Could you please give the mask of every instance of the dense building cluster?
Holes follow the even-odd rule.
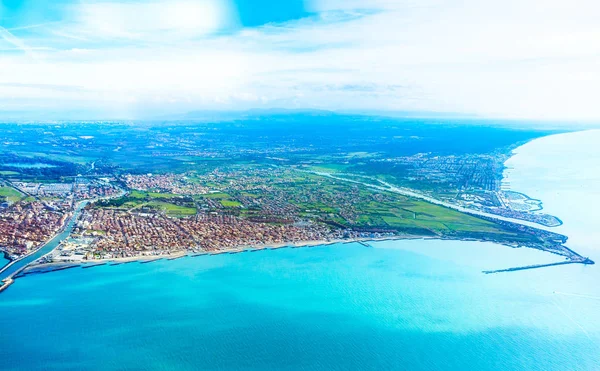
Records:
[[[174,221],[183,231],[187,232],[200,247],[208,251],[241,246],[273,245],[275,244],[332,239],[341,237],[340,233],[323,226],[311,223],[293,225],[287,224],[273,224],[248,221],[235,216],[199,215],[192,218],[178,219]]]
[[[53,236],[63,225],[68,214],[58,211],[49,209],[48,206],[40,202],[18,202],[7,208],[3,208],[0,213],[0,250],[6,252],[10,257],[15,258],[26,254],[34,250]]]
[[[209,189],[201,184],[189,182],[185,175],[175,174],[157,174],[135,175],[129,174],[122,177],[127,187],[132,189],[146,191],[157,191],[183,195],[191,195],[208,193]]]
[[[146,252],[205,251],[213,251],[245,246],[272,245],[305,241],[324,240],[346,237],[342,231],[333,230],[325,226],[309,223],[282,225],[252,222],[235,216],[205,215],[204,214],[186,218],[171,218],[159,213],[137,213],[111,209],[91,209],[85,211],[78,223],[74,233],[85,238],[91,237],[89,247],[85,249],[89,258],[127,257],[140,255]]]
[[[396,181],[405,182],[409,185],[413,184],[426,185],[427,188],[440,192],[460,190],[473,190],[496,191],[500,189],[501,184],[503,164],[507,157],[501,154],[478,154],[448,155],[419,154],[411,156],[379,159],[372,160],[372,164],[386,164],[387,168],[403,169],[401,173],[395,173]]]
[[[80,200],[84,200],[102,198],[108,198],[120,193],[120,189],[108,183],[92,182],[78,182],[74,187],[74,193],[75,199]]]
[[[25,194],[42,198],[55,198],[66,199],[75,197],[77,199],[87,199],[107,197],[111,197],[119,192],[119,189],[108,183],[95,181],[83,180],[78,180],[77,182],[67,183],[47,183],[25,182],[14,182],[13,186]]]

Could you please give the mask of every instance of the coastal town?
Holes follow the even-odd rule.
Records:
[[[0,246],[9,259],[14,260],[40,247],[62,228],[70,214],[59,209],[55,210],[49,209],[45,203],[35,202],[21,202],[0,208]]]
[[[87,262],[194,254],[218,253],[286,246],[381,239],[426,238],[489,241],[513,247],[532,247],[577,260],[577,256],[563,247],[565,239],[538,228],[523,228],[521,221],[551,228],[562,223],[558,218],[544,213],[541,202],[514,191],[503,180],[504,164],[516,144],[530,138],[521,132],[505,133],[491,142],[456,145],[461,133],[450,127],[441,132],[418,126],[410,129],[415,135],[406,135],[408,129],[384,123],[376,131],[365,131],[345,122],[348,136],[339,142],[335,123],[313,138],[299,122],[294,136],[274,130],[265,131],[262,123],[240,125],[236,123],[111,126],[96,123],[73,125],[9,125],[0,136],[6,150],[0,161],[0,250],[11,263],[27,257],[26,264]],[[501,218],[509,218],[513,223],[502,222]]]
[[[0,248],[11,261],[27,255],[36,250],[62,229],[73,214],[73,205],[78,200],[87,200],[109,198],[119,193],[119,188],[104,181],[92,181],[84,179],[79,179],[72,183],[42,183],[22,182],[4,183],[0,185]]]
[[[193,253],[227,251],[234,249],[255,248],[263,246],[277,246],[314,241],[325,241],[351,237],[323,226],[310,224],[302,225],[281,225],[251,222],[234,216],[206,215],[183,218],[170,218],[157,213],[130,213],[112,210],[92,210],[83,214],[72,236],[60,250],[63,257],[56,257],[55,260],[76,260],[78,255],[85,260],[91,260],[163,255],[188,252]]]
[[[0,211],[0,246],[12,261],[33,252],[64,228],[68,220],[73,219],[72,227],[56,248],[42,257],[42,263],[99,261],[235,251],[292,245],[321,244],[330,242],[416,237],[490,240],[514,246],[538,247],[565,256],[560,247],[564,240],[549,233],[483,218],[477,218],[380,189],[376,189],[307,171],[305,167],[259,166],[234,166],[218,167],[209,171],[190,171],[182,173],[143,174],[127,173],[90,177],[78,176],[66,183],[13,182],[4,184],[4,188],[13,192]],[[73,215],[74,204],[82,204],[79,214]]]
[[[4,202],[0,214],[0,246],[9,259],[16,260],[35,251],[63,228],[72,214],[72,205],[85,200],[93,201],[77,216],[73,230],[52,254],[44,257],[44,261],[80,261],[161,255],[182,252],[210,252],[242,248],[318,242],[366,237],[379,238],[392,235],[391,231],[365,233],[347,228],[336,228],[312,218],[299,215],[297,207],[283,202],[283,194],[263,198],[240,193],[239,201],[217,190],[228,184],[227,190],[233,193],[251,187],[257,192],[274,189],[258,182],[264,182],[265,169],[242,177],[239,171],[230,173],[216,172],[206,175],[214,188],[198,185],[198,178],[190,182],[184,175],[127,175],[113,179],[114,186],[104,178],[101,184],[97,181],[56,184],[42,184],[18,182],[4,187],[19,196]],[[126,185],[128,191],[125,195],[119,195],[117,183]],[[237,182],[231,182],[230,177],[241,177]],[[241,215],[242,209],[250,214]]]

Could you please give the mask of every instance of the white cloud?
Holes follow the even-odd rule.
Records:
[[[105,38],[122,38],[139,39],[160,37],[195,37],[210,34],[225,26],[229,21],[231,16],[229,8],[220,0],[156,0],[152,1],[128,3],[107,1],[91,2],[83,2],[70,7],[72,22],[67,27],[89,35]]]
[[[141,112],[147,107],[168,112],[202,109],[229,109],[278,106],[336,109],[452,111],[504,117],[600,119],[600,108],[594,100],[600,95],[600,26],[600,4],[589,0],[508,0],[503,2],[464,0],[391,1],[325,0],[312,2],[311,6],[320,16],[217,36],[215,32],[230,26],[237,19],[223,1],[180,1],[175,4],[164,0],[124,5],[112,2],[84,3],[71,8],[70,17],[51,29],[55,34],[30,41],[36,46],[55,46],[57,36],[64,43],[74,42],[77,47],[38,52],[43,60],[34,61],[26,55],[0,56],[0,83],[20,83],[25,85],[0,86],[0,100],[11,97],[6,106],[45,101],[56,108],[74,106]],[[80,86],[79,92],[35,88],[34,84]]]

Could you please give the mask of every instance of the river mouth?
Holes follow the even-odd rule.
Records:
[[[4,280],[11,277],[31,263],[49,253],[53,250],[64,240],[69,237],[83,208],[90,202],[88,201],[80,201],[77,205],[71,217],[59,233],[43,245],[37,250],[26,256],[14,261],[7,263],[0,272],[0,281]]]

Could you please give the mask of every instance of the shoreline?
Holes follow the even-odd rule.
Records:
[[[68,267],[75,267],[90,268],[96,266],[113,266],[137,262],[141,264],[144,264],[162,260],[170,261],[187,257],[191,258],[202,256],[214,256],[226,254],[238,254],[248,252],[256,252],[268,250],[275,250],[287,248],[307,248],[321,246],[328,246],[338,244],[346,244],[359,243],[366,247],[370,247],[369,242],[376,242],[394,240],[449,240],[447,239],[424,236],[395,236],[391,237],[350,239],[320,240],[285,243],[258,245],[257,246],[247,245],[212,251],[177,251],[169,253],[153,255],[140,255],[127,257],[74,261],[55,261],[49,263],[33,264],[26,266],[19,273],[14,276],[14,279],[31,274],[48,273],[53,271],[66,269]],[[51,268],[55,267],[58,269],[43,270],[43,268]],[[466,242],[470,239],[464,239]]]
[[[540,199],[532,197],[522,191],[513,190],[510,182],[505,181],[508,179],[507,173],[508,173],[515,168],[506,166],[506,163],[519,154],[515,151],[519,148],[529,143],[533,142],[533,140],[525,143],[511,150],[508,157],[503,164],[502,178],[500,182],[500,191],[505,192],[509,192],[517,194],[522,196],[528,201],[532,201],[537,203],[538,209],[528,210],[527,213],[543,213],[552,217],[559,223],[555,225],[549,225],[544,223],[538,222],[534,222],[541,226],[549,228],[556,228],[564,225],[563,220],[557,216],[552,214],[548,214],[544,208],[544,201]],[[526,219],[517,218],[518,220],[529,221]]]
[[[448,238],[437,236],[401,235],[403,236],[388,236],[376,238],[370,237],[347,239],[302,241],[287,243],[279,243],[259,245],[245,245],[211,251],[183,250],[147,255],[139,255],[127,257],[88,260],[41,263],[32,262],[18,270],[11,276],[2,281],[0,287],[0,293],[5,290],[19,278],[30,275],[47,273],[79,267],[83,269],[92,268],[96,266],[113,266],[137,262],[141,265],[161,260],[169,261],[187,257],[191,258],[201,256],[212,256],[226,254],[237,254],[247,252],[255,252],[267,250],[276,250],[286,248],[305,248],[338,244],[348,244],[357,243],[367,247],[372,247],[369,242],[413,240],[425,240],[486,242],[514,248],[534,248],[531,246],[505,243],[491,240],[484,240],[473,238]],[[566,248],[578,259],[567,258],[566,262],[570,264],[595,264],[590,259],[584,258],[570,249]],[[492,273],[516,271],[531,268],[527,266],[501,269]],[[541,248],[535,248],[542,251],[557,254],[555,252]]]
[[[238,254],[248,252],[256,252],[268,250],[276,250],[288,248],[306,248],[339,244],[360,244],[366,247],[371,247],[370,242],[414,240],[464,241],[474,242],[491,243],[513,248],[532,248],[527,246],[468,238],[449,238],[426,236],[416,236],[407,235],[403,236],[390,236],[375,238],[370,237],[349,239],[321,240],[305,241],[259,245],[246,245],[211,251],[175,251],[152,255],[139,255],[127,257],[73,261],[57,261],[48,263],[32,264],[25,267],[14,276],[11,283],[18,278],[34,274],[41,274],[78,267],[86,269],[98,266],[114,266],[132,263],[146,264],[162,260],[169,261],[185,258],[192,258],[202,256],[214,256],[226,254]],[[569,263],[588,264],[583,261],[568,259]],[[548,250],[538,249],[545,252],[553,252]],[[514,269],[510,268],[506,271]]]

